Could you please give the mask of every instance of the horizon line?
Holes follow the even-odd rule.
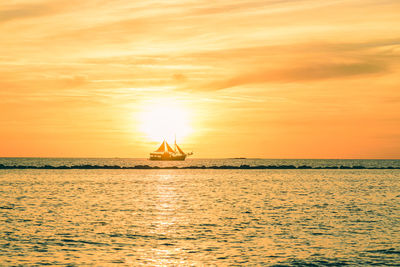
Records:
[[[193,159],[252,159],[273,160],[400,160],[400,158],[273,158],[253,157],[192,157],[188,160]],[[80,157],[82,156],[77,157],[73,157],[49,156],[0,156],[0,159],[9,158],[45,158],[49,159],[53,158],[54,159],[149,159],[146,157]]]

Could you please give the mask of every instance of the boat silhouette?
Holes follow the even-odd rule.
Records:
[[[184,153],[182,149],[177,145],[176,141],[175,139],[174,149],[164,140],[158,149],[150,154],[149,160],[162,161],[183,161],[187,158],[186,157],[191,155],[194,153]]]

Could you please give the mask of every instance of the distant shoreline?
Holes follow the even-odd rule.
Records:
[[[230,165],[212,166],[184,166],[180,167],[176,166],[166,166],[162,167],[158,166],[141,165],[129,166],[107,165],[84,165],[62,166],[53,166],[49,165],[41,166],[11,165],[6,165],[0,164],[0,169],[54,169],[58,170],[79,169],[141,169],[233,169],[231,170],[240,169],[303,169],[341,169],[350,170],[373,169],[379,169],[377,170],[387,169],[391,170],[400,169],[400,165],[399,167],[387,166],[389,167],[377,167],[355,166],[320,166],[314,167],[306,165],[299,166],[289,165],[258,165],[254,166],[246,165],[234,166]]]
[[[204,157],[206,158],[198,157],[191,157],[186,160],[230,160],[234,159],[257,160],[346,160],[376,160],[385,161],[400,160],[400,158],[273,158],[251,157],[230,157],[212,158]],[[0,156],[0,159],[120,159],[142,160],[146,160],[149,158],[123,157],[59,157],[45,156],[41,157],[27,156]]]

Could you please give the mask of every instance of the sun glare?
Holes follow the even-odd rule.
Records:
[[[181,142],[192,130],[189,123],[189,111],[178,103],[168,100],[161,100],[155,102],[149,103],[143,107],[143,109],[140,115],[140,130],[145,133],[150,140],[160,142],[164,140],[172,143],[174,142],[175,136]]]

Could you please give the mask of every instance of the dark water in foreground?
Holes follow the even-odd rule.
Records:
[[[400,265],[400,170],[175,170],[0,170],[0,266],[45,264],[56,265],[168,265],[172,266],[199,265],[308,265],[313,266],[350,265]]]

